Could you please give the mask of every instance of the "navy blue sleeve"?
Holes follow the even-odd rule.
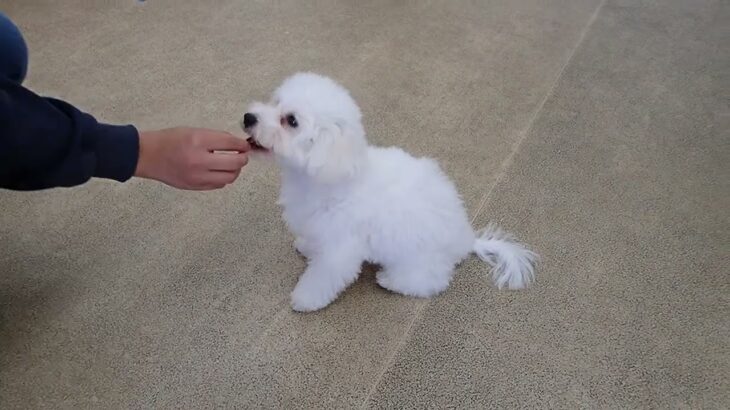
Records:
[[[60,100],[41,97],[20,85],[0,76],[0,187],[18,190],[32,190],[56,187],[69,187],[84,183],[93,177],[105,178],[123,182],[131,178],[136,168],[139,152],[139,133],[132,125],[121,126],[101,124],[91,116]]]

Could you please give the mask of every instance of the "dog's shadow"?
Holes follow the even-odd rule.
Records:
[[[342,294],[346,297],[349,294],[361,296],[366,294],[372,296],[374,293],[380,296],[384,296],[391,295],[396,296],[398,295],[378,285],[376,278],[376,274],[383,268],[380,265],[369,262],[364,262],[357,280]]]
[[[362,264],[360,272],[356,281],[343,293],[351,292],[355,289],[362,291],[366,291],[370,292],[374,289],[386,294],[391,294],[393,293],[379,286],[376,281],[376,275],[382,268],[382,266],[378,264],[366,261]],[[307,259],[297,251],[296,252],[297,256],[306,263]]]
[[[367,282],[371,284],[374,284],[377,288],[382,289],[382,288],[378,286],[375,280],[377,272],[383,268],[379,264],[375,264],[370,262],[364,262],[361,268],[361,272],[357,281],[355,282]]]

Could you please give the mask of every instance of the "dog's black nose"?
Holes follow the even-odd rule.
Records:
[[[257,121],[257,117],[253,114],[249,113],[245,113],[244,115],[243,124],[245,128],[248,128],[253,126],[256,125]]]

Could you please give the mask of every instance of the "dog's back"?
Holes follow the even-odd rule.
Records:
[[[368,171],[363,192],[369,192],[373,200],[366,200],[369,204],[368,222],[369,245],[375,262],[385,262],[395,255],[410,252],[437,252],[453,255],[453,259],[461,259],[471,251],[474,239],[473,232],[460,198],[453,184],[441,169],[435,160],[428,158],[416,158],[398,148],[370,147],[369,154],[371,167]]]

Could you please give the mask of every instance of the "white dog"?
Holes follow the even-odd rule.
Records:
[[[299,73],[286,80],[275,92],[270,104],[254,103],[243,117],[242,125],[254,147],[274,153],[282,170],[282,183],[279,204],[283,206],[284,219],[295,236],[295,248],[308,259],[308,265],[291,294],[291,306],[297,311],[315,311],[328,305],[357,278],[363,262],[368,261],[383,266],[377,277],[377,284],[391,291],[417,297],[431,297],[445,290],[450,283],[455,266],[473,252],[493,267],[493,279],[498,287],[523,288],[533,280],[537,255],[526,249],[501,230],[489,227],[476,234],[472,228],[459,195],[453,184],[433,159],[415,158],[398,148],[384,148],[367,145],[359,108],[345,89],[330,79],[311,73]]]

